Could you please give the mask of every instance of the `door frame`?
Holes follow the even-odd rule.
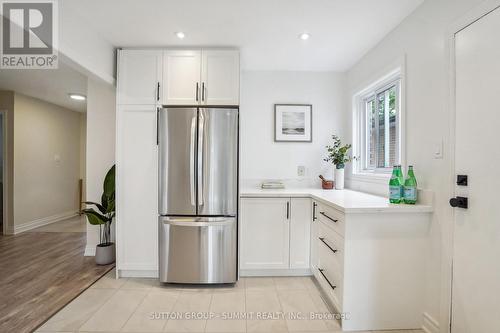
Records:
[[[8,110],[0,110],[0,115],[2,118],[2,124],[1,122],[2,130],[2,186],[1,191],[3,192],[2,199],[2,209],[3,213],[2,220],[3,221],[2,226],[2,234],[7,235],[9,231],[8,225],[10,221],[8,221],[8,196],[8,184],[7,177],[8,173],[7,171],[8,165],[7,161],[9,157],[8,154],[8,147],[7,142],[8,134],[7,132],[8,128],[7,124],[8,118]]]
[[[482,3],[474,7],[450,25],[447,32],[449,64],[448,68],[449,84],[450,132],[449,157],[450,155],[449,192],[449,198],[455,197],[455,170],[456,166],[455,162],[456,154],[456,81],[456,34],[478,21],[490,13],[500,8],[500,0],[487,0]],[[443,314],[440,318],[446,318],[446,332],[451,333],[452,323],[453,280],[454,241],[455,221],[455,210],[450,208],[448,216],[450,222],[442,233],[444,234],[443,241],[443,264],[441,282],[443,299],[441,309]]]

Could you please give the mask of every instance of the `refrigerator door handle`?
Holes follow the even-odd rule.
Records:
[[[198,206],[202,206],[204,203],[204,158],[203,153],[204,149],[203,144],[204,146],[204,126],[205,118],[203,112],[199,112],[198,138],[198,163],[197,167],[198,181]]]
[[[194,220],[186,220],[186,218],[166,218],[162,219],[162,223],[171,225],[180,226],[192,227],[215,226],[220,226],[229,225],[235,223],[235,218],[230,218],[221,217],[219,218],[215,218],[203,219],[199,218]]]
[[[190,142],[190,197],[191,205],[195,206],[196,204],[196,199],[195,195],[196,191],[195,186],[195,154],[196,132],[196,121],[197,121],[196,117],[193,117],[191,121]]]

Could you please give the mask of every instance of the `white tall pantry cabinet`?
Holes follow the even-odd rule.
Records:
[[[221,50],[199,49],[195,50],[125,49],[118,51],[117,97],[116,178],[116,219],[117,273],[121,276],[158,277],[158,165],[157,122],[159,109],[164,105],[239,105],[239,53],[235,50]]]
[[[116,216],[117,272],[123,276],[129,275],[156,276],[158,261],[157,228],[158,196],[157,185],[158,163],[156,138],[157,112],[162,74],[162,58],[163,52],[159,50],[120,50],[118,57],[117,98],[117,107],[116,178]]]

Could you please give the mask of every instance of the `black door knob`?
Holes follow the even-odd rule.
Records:
[[[467,209],[468,207],[468,198],[464,197],[457,197],[456,198],[452,198],[449,202],[452,207],[455,207]]]

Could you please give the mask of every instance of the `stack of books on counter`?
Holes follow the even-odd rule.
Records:
[[[262,183],[261,186],[262,189],[284,189],[285,187],[284,183],[280,181],[268,181]]]

